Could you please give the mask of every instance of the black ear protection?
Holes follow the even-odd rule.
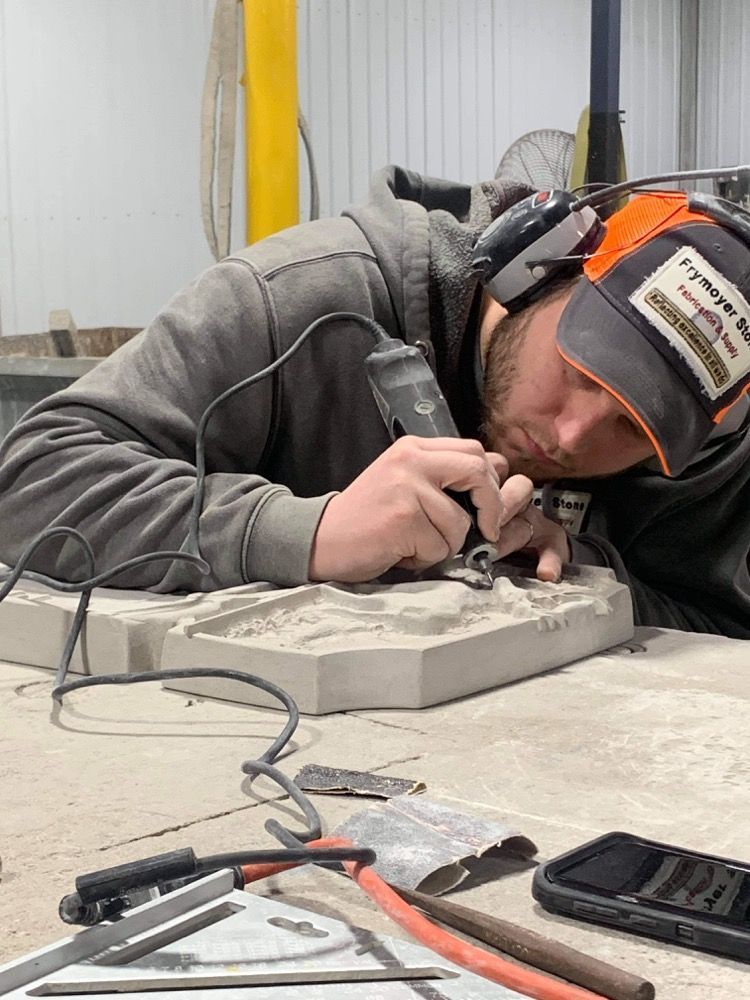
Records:
[[[481,234],[474,245],[471,267],[480,272],[480,280],[491,296],[510,312],[517,312],[543,295],[553,281],[579,273],[586,258],[595,252],[606,234],[606,225],[599,217],[595,208],[652,184],[705,178],[730,179],[750,170],[750,165],[706,170],[678,172],[641,178],[606,187],[581,197],[559,190],[537,192],[514,205],[495,219]],[[750,247],[750,214],[735,204],[711,195],[692,193],[687,196],[687,208],[705,215],[734,232]]]

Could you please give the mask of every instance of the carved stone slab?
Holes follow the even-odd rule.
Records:
[[[611,570],[584,567],[571,579],[553,585],[526,578],[497,578],[492,591],[476,590],[457,580],[438,580],[387,586],[367,585],[348,587],[322,584],[261,596],[250,605],[176,626],[166,634],[161,661],[163,668],[201,666],[237,669],[266,678],[290,692],[304,713],[317,714],[356,709],[425,707],[523,678],[562,665],[630,639],[634,633],[629,589],[616,581]],[[226,680],[209,678],[171,682],[166,685],[175,690],[264,706],[277,704],[261,691]]]

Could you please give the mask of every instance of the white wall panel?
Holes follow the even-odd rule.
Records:
[[[544,126],[574,132],[589,93],[590,0],[321,0],[300,0],[300,99],[310,123],[323,178],[322,213],[336,213],[350,200],[364,196],[372,169],[394,161],[421,172],[468,181],[491,176],[502,153],[521,134]],[[679,0],[623,0],[621,106],[627,111],[623,132],[630,172],[671,168],[677,161],[679,73]]]
[[[745,0],[714,0],[700,5],[699,43],[698,114],[697,158],[699,166],[729,165],[750,162],[750,104],[747,99],[750,86],[750,4]]]
[[[43,330],[50,308],[70,307],[81,326],[144,323],[173,292],[211,261],[202,231],[198,190],[200,101],[214,0],[0,0],[0,318],[4,334]],[[332,214],[366,193],[371,171],[390,161],[424,172],[469,181],[490,176],[507,145],[526,131],[546,126],[574,132],[589,88],[590,0],[298,0],[300,102],[310,122],[319,170],[322,214]],[[677,163],[680,0],[623,0],[621,106],[627,110],[624,131],[629,173],[666,169]],[[701,53],[700,162],[749,157],[750,113],[741,100],[747,81],[742,55],[750,50],[750,17],[745,0],[714,0],[702,4]],[[244,205],[240,197],[234,211],[233,245],[242,244]],[[309,204],[305,171],[301,181],[303,216]],[[243,171],[240,151],[235,190],[240,192]]]
[[[44,331],[49,309],[69,306],[80,326],[137,324],[147,321],[166,298],[210,261],[201,226],[198,187],[200,102],[212,7],[210,0],[1,0],[0,31],[2,146],[0,159],[5,161],[5,191],[0,193],[0,295],[3,333]]]
[[[9,169],[10,161],[8,90],[8,67],[4,52],[7,35],[5,28],[6,16],[4,5],[0,1],[0,336],[5,332],[16,332],[9,328],[12,323],[15,328],[16,316],[16,282],[15,278],[16,260],[14,249]]]
[[[491,176],[501,153],[520,133],[545,125],[574,130],[588,91],[588,0],[371,0],[300,0],[300,98],[312,128],[316,152],[324,178],[323,210],[337,212],[349,199],[363,196],[372,170],[385,162],[397,162],[422,172],[468,180]],[[333,95],[342,95],[332,113]],[[339,44],[327,45],[326,39],[339,38]]]
[[[677,168],[679,159],[680,29],[680,0],[624,0],[622,5],[620,106],[625,110],[625,122],[622,127],[628,173],[631,177],[662,171],[666,172]]]

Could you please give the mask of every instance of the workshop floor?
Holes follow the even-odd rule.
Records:
[[[464,810],[502,821],[535,841],[542,861],[606,831],[624,830],[747,861],[749,820],[747,747],[750,740],[750,646],[743,642],[653,630],[638,630],[636,652],[622,648],[501,689],[422,711],[373,711],[303,719],[283,768],[292,776],[305,762],[380,772],[425,781],[428,793]],[[273,814],[295,826],[296,812],[271,784],[258,780],[250,791],[239,767],[243,760],[261,754],[284,722],[280,713],[206,701],[161,690],[158,685],[90,690],[72,695],[57,718],[50,717],[50,672],[0,663],[0,930],[0,964],[67,934],[56,913],[59,897],[71,890],[76,874],[186,845],[204,853],[273,845],[262,823]],[[660,1000],[735,1000],[750,994],[747,965],[548,915],[530,897],[532,866],[489,864],[485,874],[467,881],[451,898],[525,925],[653,980]],[[327,872],[302,870],[273,878],[259,891],[283,894],[287,901],[399,936],[352,884]],[[360,799],[317,796],[315,800],[328,829],[367,803]]]

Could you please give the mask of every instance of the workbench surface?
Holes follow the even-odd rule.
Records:
[[[369,711],[303,719],[295,737],[295,752],[280,765],[292,776],[306,763],[380,772],[425,781],[428,793],[460,809],[502,821],[535,841],[542,861],[609,830],[623,830],[748,862],[750,703],[750,645],[746,642],[653,629],[638,629],[634,643],[504,688],[421,711]],[[77,874],[187,845],[202,854],[274,845],[262,824],[271,815],[298,828],[301,819],[277,789],[262,779],[249,788],[239,764],[263,752],[284,723],[281,713],[207,701],[163,691],[158,684],[81,691],[70,696],[56,720],[50,716],[50,671],[0,663],[0,964],[66,935],[56,907]],[[750,995],[750,966],[547,914],[530,897],[533,864],[486,861],[449,899],[513,920],[653,980],[659,1000],[735,1000]],[[257,884],[257,891],[282,895],[286,901],[388,933],[400,934],[350,883],[322,870],[299,870]],[[360,798],[314,797],[328,829],[368,803]]]

